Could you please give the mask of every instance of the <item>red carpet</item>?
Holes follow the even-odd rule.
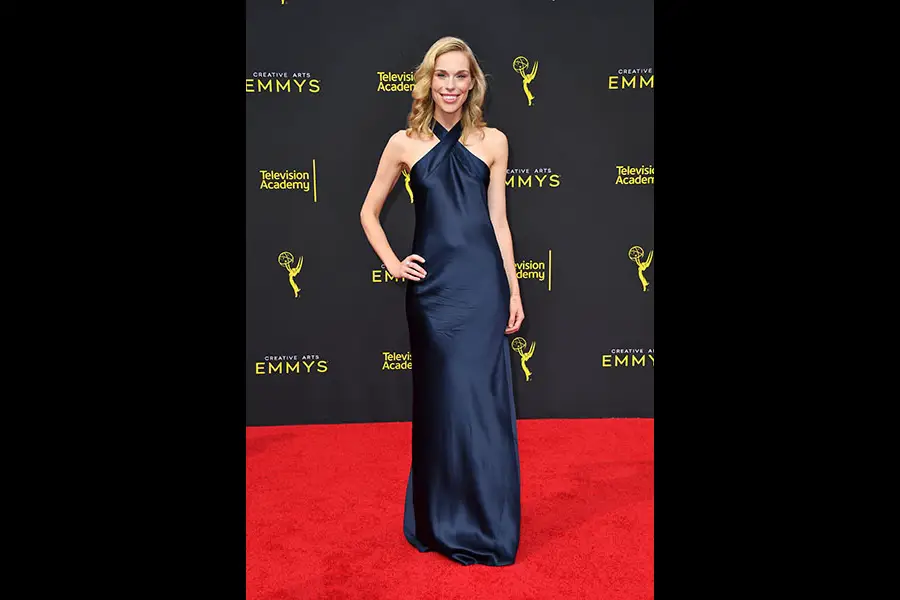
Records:
[[[507,567],[461,566],[435,553],[419,553],[403,538],[402,511],[410,458],[411,425],[407,423],[247,428],[247,600],[327,599],[342,600],[544,600],[553,599],[644,600],[653,598],[653,502],[654,494],[653,419],[604,419],[600,420],[524,420],[518,422],[522,483],[522,530],[517,564]]]

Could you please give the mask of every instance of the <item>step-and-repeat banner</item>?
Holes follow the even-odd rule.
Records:
[[[246,317],[247,425],[266,425],[409,420],[411,416],[411,366],[402,281],[394,281],[367,242],[358,216],[388,137],[404,127],[411,104],[412,73],[431,44],[445,35],[460,37],[471,46],[488,78],[485,121],[507,134],[511,151],[506,181],[508,215],[526,318],[519,333],[509,336],[518,418],[652,417],[654,413],[654,135],[653,0],[459,0],[443,6],[416,0],[248,0],[246,67]],[[415,211],[401,175],[382,212],[382,224],[395,252],[402,258],[410,251]]]

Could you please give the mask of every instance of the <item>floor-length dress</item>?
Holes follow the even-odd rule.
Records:
[[[487,192],[491,172],[486,164],[459,141],[463,123],[459,122],[448,131],[436,121],[432,128],[440,141],[412,166],[409,173],[416,220],[412,252],[423,257],[426,276],[420,281],[407,281],[406,301],[413,379],[412,434],[412,462],[407,484],[403,530],[408,541],[421,552],[436,551],[464,565],[500,566],[514,564],[519,545],[521,513],[519,455],[509,344],[504,332],[509,316],[510,290],[488,209]]]

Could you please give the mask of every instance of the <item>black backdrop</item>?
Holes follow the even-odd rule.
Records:
[[[249,0],[247,4],[246,107],[247,425],[263,425],[410,420],[411,382],[402,283],[391,280],[363,234],[358,215],[387,138],[403,127],[411,103],[409,77],[429,46],[447,34],[469,42],[488,78],[486,121],[506,133],[510,144],[507,201],[526,319],[518,335],[510,336],[518,418],[652,417],[654,352],[654,207],[653,0],[461,0],[441,5],[412,0]],[[403,257],[411,245],[414,213],[401,176],[382,213],[382,224],[395,251]]]

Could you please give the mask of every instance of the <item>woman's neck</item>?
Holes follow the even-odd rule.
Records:
[[[435,110],[434,119],[444,127],[448,131],[452,129],[461,119],[461,112],[450,114],[444,112],[436,107]]]

